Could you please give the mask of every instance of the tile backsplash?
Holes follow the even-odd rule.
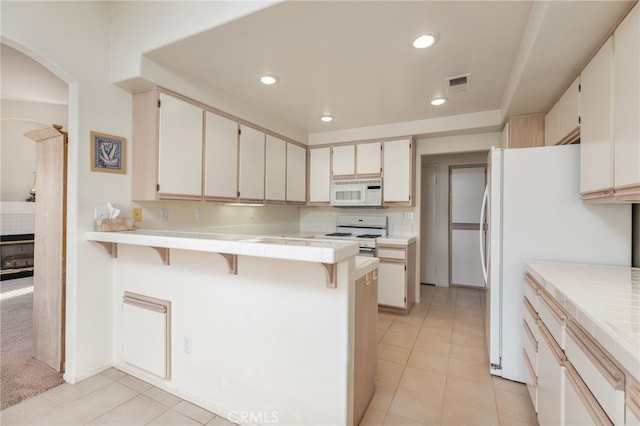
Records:
[[[0,202],[0,234],[5,235],[30,234],[34,233],[34,216],[35,204],[33,203],[21,202]]]

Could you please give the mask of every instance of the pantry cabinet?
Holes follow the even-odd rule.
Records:
[[[289,203],[301,204],[306,202],[306,188],[307,150],[303,147],[287,141],[286,154],[286,201]]]
[[[614,145],[612,100],[613,96],[613,61],[614,47],[613,38],[610,38],[584,69],[581,75],[581,81],[582,89],[580,99],[582,123],[581,128],[581,148],[580,152],[581,160],[580,189],[584,197],[607,195],[612,195],[614,185],[613,166],[613,152]]]
[[[331,147],[312,148],[309,148],[309,188],[308,192],[310,205],[329,205],[330,200],[331,160]]]
[[[242,124],[240,127],[239,154],[238,199],[251,202],[262,202],[265,197],[265,133],[256,129]]]
[[[286,182],[287,146],[285,141],[270,135],[266,135],[265,166],[265,198],[267,202],[284,202],[286,199]]]
[[[640,200],[640,66],[640,7],[636,5],[615,31],[614,76],[614,135],[614,159],[615,163],[614,180],[616,197],[623,201],[634,200]]]
[[[415,145],[412,139],[383,141],[383,206],[413,206],[414,183],[413,179],[414,175]]]
[[[380,309],[406,314],[410,311],[415,302],[415,240],[407,244],[390,244],[378,241],[376,247],[376,256],[380,260],[378,276],[378,303]]]
[[[205,188],[204,193],[205,199],[216,200],[233,200],[237,199],[238,185],[238,123],[228,118],[207,111],[205,115]]]
[[[570,86],[546,115],[544,119],[545,138],[544,145],[551,145],[572,143],[580,138],[580,78],[577,78]]]

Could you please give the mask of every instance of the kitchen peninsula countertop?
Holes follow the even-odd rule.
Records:
[[[403,236],[389,235],[384,237],[380,237],[376,239],[376,242],[380,244],[401,245],[407,245],[411,243],[416,241],[416,236]]]
[[[358,244],[352,241],[332,240],[322,240],[316,239],[244,235],[190,231],[168,230],[148,230],[139,229],[132,231],[106,232],[86,232],[85,236],[87,240],[105,243],[113,243],[210,252],[271,258],[334,264],[358,253]]]
[[[603,345],[636,380],[640,380],[640,268],[595,265],[539,261],[527,261],[526,270],[547,290],[556,298],[580,325],[590,332],[593,337]]]

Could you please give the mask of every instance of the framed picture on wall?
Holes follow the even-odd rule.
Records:
[[[126,138],[91,131],[91,170],[101,172],[119,173],[126,174]]]

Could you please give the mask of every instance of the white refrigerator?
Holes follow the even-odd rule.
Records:
[[[622,204],[604,204],[582,203],[580,196],[579,180],[580,170],[580,145],[575,145],[516,149],[491,148],[488,160],[488,179],[486,195],[486,237],[480,241],[488,292],[486,301],[487,315],[487,337],[491,373],[513,381],[525,382],[525,366],[522,355],[523,339],[523,287],[524,263],[528,260],[543,260],[630,266],[631,262],[631,206]]]

